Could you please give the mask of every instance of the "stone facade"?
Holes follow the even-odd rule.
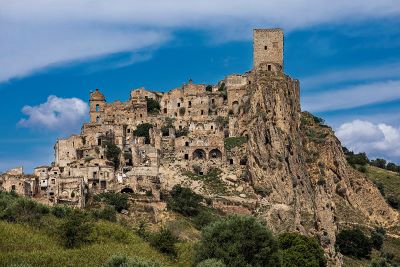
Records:
[[[253,44],[254,64],[254,68],[256,68],[262,63],[273,63],[278,64],[283,69],[283,63],[284,41],[284,32],[280,29],[255,29],[253,32]]]

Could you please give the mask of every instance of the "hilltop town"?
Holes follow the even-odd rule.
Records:
[[[12,169],[0,176],[0,186],[6,191],[13,191],[49,205],[64,204],[82,208],[90,201],[90,196],[109,191],[129,193],[138,201],[142,201],[157,214],[166,208],[162,196],[175,185],[181,184],[211,199],[214,207],[229,213],[250,214],[263,218],[274,231],[295,231],[317,235],[331,261],[338,260],[334,247],[335,234],[342,223],[354,223],[354,217],[366,224],[392,226],[398,224],[399,214],[388,206],[376,187],[347,163],[339,141],[334,135],[330,127],[321,124],[311,114],[301,112],[299,81],[284,74],[284,32],[280,29],[255,29],[253,40],[253,69],[243,74],[228,75],[216,85],[196,84],[191,80],[179,87],[164,93],[138,88],[130,92],[128,101],[109,103],[99,88],[90,93],[90,121],[83,125],[80,133],[57,141],[54,147],[55,158],[51,166],[38,166],[31,175],[24,174],[22,168]]]

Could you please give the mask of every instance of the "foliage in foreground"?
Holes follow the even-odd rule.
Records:
[[[327,262],[324,255],[324,252],[320,245],[315,238],[311,237],[304,236],[297,233],[284,233],[279,236],[278,239],[282,262],[282,266],[289,267],[303,266],[314,267],[322,267],[326,266]]]
[[[158,263],[131,258],[130,258],[125,255],[113,255],[104,265],[104,267],[162,267]]]
[[[354,228],[356,229],[347,229],[340,231],[336,238],[336,247],[338,251],[345,255],[352,256],[359,258],[369,258],[372,249],[372,245],[370,240],[360,229]]]
[[[174,211],[182,214],[186,216],[193,216],[198,214],[200,210],[201,204],[203,197],[199,195],[194,192],[189,188],[182,187],[181,185],[175,185],[172,189],[170,193],[171,197],[167,202],[167,208]]]
[[[94,196],[94,200],[98,202],[103,202],[114,207],[116,211],[120,212],[125,209],[125,210],[129,208],[128,199],[128,195],[121,193],[109,192],[105,192]]]
[[[278,247],[278,243],[270,231],[253,217],[248,217],[232,216],[213,223],[203,229],[202,233],[202,237],[195,251],[195,263],[199,263],[208,259],[215,259],[223,261],[228,266],[236,267],[247,266],[280,266]]]

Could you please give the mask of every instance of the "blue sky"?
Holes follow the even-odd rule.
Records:
[[[108,101],[126,100],[131,89],[143,86],[153,90],[164,91],[180,86],[190,78],[199,83],[214,84],[230,73],[242,73],[252,68],[252,28],[281,27],[285,30],[285,71],[293,77],[300,79],[303,110],[308,110],[322,117],[333,127],[343,143],[356,151],[366,151],[370,157],[382,157],[400,164],[400,2],[387,0],[377,1],[338,1],[334,2],[316,1],[237,1],[217,0],[207,4],[202,1],[130,1],[124,0],[110,1],[100,0],[96,1],[60,0],[56,4],[49,0],[0,1],[0,94],[2,101],[0,123],[0,171],[23,164],[28,172],[36,165],[49,164],[53,159],[53,145],[57,139],[79,132],[81,123],[87,120],[87,103],[90,90],[98,88],[104,92]]]

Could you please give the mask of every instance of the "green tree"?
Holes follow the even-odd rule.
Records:
[[[385,159],[378,158],[376,159],[371,161],[371,165],[375,166],[379,168],[385,169],[386,167],[386,166],[387,163]]]
[[[206,227],[202,231],[202,237],[196,248],[195,255],[195,263],[199,263],[207,259],[218,259],[228,266],[234,267],[251,266],[259,267],[266,266],[280,266],[278,247],[278,243],[270,231],[262,224],[253,217],[243,217],[235,215],[215,222]]]
[[[306,267],[322,267],[326,266],[327,262],[324,255],[324,251],[319,244],[315,238],[311,237],[304,236],[300,234],[296,233],[283,233],[278,238],[279,245],[282,261],[282,266],[289,267],[303,266]]]
[[[176,248],[175,246],[178,241],[178,239],[174,236],[170,230],[165,228],[161,228],[158,232],[150,234],[149,241],[152,246],[161,252],[167,254],[175,256],[177,255]]]
[[[202,197],[194,192],[189,188],[181,187],[181,185],[175,185],[172,189],[170,193],[171,197],[167,202],[167,208],[174,211],[182,214],[186,216],[193,216],[198,214],[200,210],[201,205]]]
[[[34,224],[38,224],[43,215],[48,214],[50,211],[49,207],[38,203],[35,201],[25,198],[13,197],[10,193],[10,197],[5,197],[2,199],[4,202],[0,204],[0,206],[3,206],[3,212],[0,207],[0,218],[7,221],[12,222],[25,223]]]
[[[94,200],[98,202],[103,202],[114,207],[116,211],[120,212],[125,209],[126,211],[129,207],[128,199],[128,195],[120,193],[110,192],[105,192],[94,196]]]
[[[96,209],[92,210],[92,215],[95,219],[106,220],[112,222],[116,222],[117,220],[116,211],[114,207],[114,206],[109,205],[105,207],[100,209]]]
[[[78,210],[74,210],[65,220],[59,227],[59,233],[64,246],[67,248],[73,248],[81,246],[82,244],[89,243],[90,241],[89,237],[92,232],[93,225],[86,214]]]
[[[153,99],[149,98],[146,99],[147,105],[147,112],[154,114],[155,113],[159,113],[160,109],[160,105],[159,102]]]
[[[378,250],[382,250],[381,249],[383,245],[384,237],[386,233],[386,231],[381,227],[377,228],[375,228],[375,229],[371,231],[371,241],[374,248]]]
[[[116,145],[110,142],[104,142],[104,144],[106,148],[106,158],[114,163],[114,165],[116,169],[118,168],[120,163],[120,159],[121,149]]]
[[[137,125],[135,132],[134,130],[134,135],[138,137],[145,137],[146,140],[144,141],[149,142],[150,138],[149,131],[152,127],[153,129],[153,125],[149,123],[145,123]]]
[[[369,258],[372,249],[372,245],[370,240],[360,229],[356,228],[354,229],[348,229],[340,231],[336,238],[336,247],[343,255],[353,256],[357,258]]]
[[[400,207],[400,201],[396,196],[392,195],[391,195],[387,197],[387,202],[391,207],[395,209],[399,209]]]

